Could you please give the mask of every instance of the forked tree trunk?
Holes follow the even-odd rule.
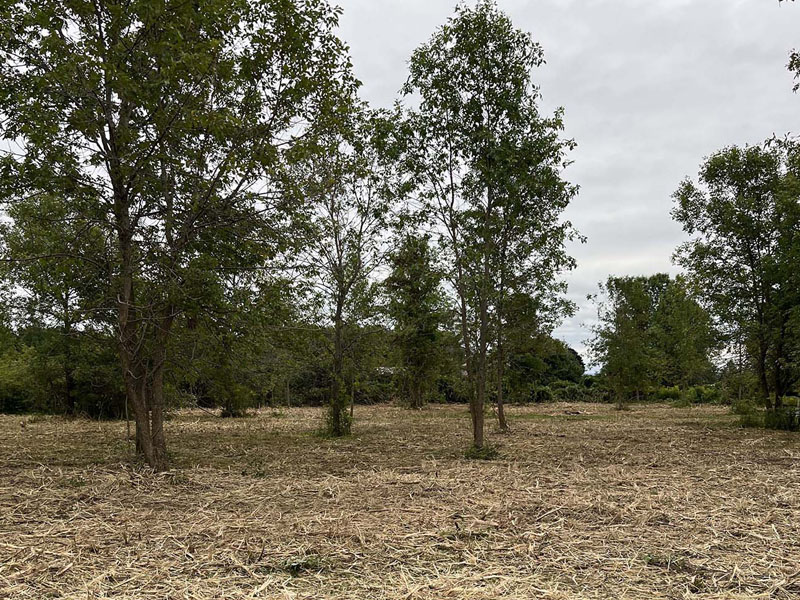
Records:
[[[166,470],[168,465],[165,434],[164,433],[164,410],[163,363],[155,368],[149,373],[143,369],[127,369],[125,379],[127,400],[133,409],[136,432],[136,452],[155,471],[161,471]]]
[[[172,307],[168,306],[158,320],[150,340],[144,339],[149,329],[142,323],[136,307],[131,263],[127,262],[118,299],[119,329],[119,346],[127,401],[133,410],[136,429],[136,452],[155,471],[167,470],[167,454],[164,430],[164,365],[166,358],[166,344],[173,320]],[[131,257],[131,248],[123,244],[123,259]],[[152,346],[145,342],[151,341]]]

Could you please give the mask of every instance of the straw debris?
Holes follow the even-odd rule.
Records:
[[[468,417],[463,406],[436,406],[416,413],[388,406],[358,407],[352,437],[326,441],[314,436],[324,415],[318,408],[263,410],[250,419],[220,419],[197,410],[178,413],[168,423],[174,471],[154,475],[133,462],[123,423],[50,418],[28,419],[0,416],[0,599],[219,599],[260,598],[414,599],[765,598],[800,598],[800,437],[794,434],[739,429],[725,408],[648,406],[622,412],[605,405],[561,404],[509,409],[513,433],[489,436],[499,455],[493,460],[469,460],[463,455],[470,442]]]

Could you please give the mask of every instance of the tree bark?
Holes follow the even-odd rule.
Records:
[[[334,344],[332,377],[330,386],[330,397],[328,433],[336,438],[350,434],[350,421],[347,416],[343,377],[344,357],[343,324],[343,306],[340,300],[337,305],[334,321]]]
[[[498,356],[497,383],[497,410],[498,422],[500,430],[504,432],[510,431],[504,410],[504,395],[503,384],[505,360],[502,340],[502,336],[498,334],[498,345],[497,352]]]
[[[74,381],[74,371],[72,357],[72,341],[71,337],[72,331],[72,326],[68,314],[68,302],[65,302],[64,309],[65,313],[63,325],[63,349],[64,353],[63,366],[65,383],[64,394],[65,408],[68,415],[72,416],[76,416],[76,405],[74,393],[75,382]]]

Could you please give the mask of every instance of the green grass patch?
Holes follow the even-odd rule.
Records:
[[[484,460],[488,461],[500,458],[499,450],[494,446],[488,444],[481,447],[471,446],[464,454],[465,458],[473,460]]]

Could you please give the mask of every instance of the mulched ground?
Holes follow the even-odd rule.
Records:
[[[800,434],[740,429],[726,408],[641,406],[620,412],[607,405],[555,404],[510,409],[512,433],[489,435],[501,451],[498,460],[478,461],[462,458],[469,441],[469,420],[464,406],[436,406],[417,413],[393,407],[356,407],[355,434],[345,440],[326,440],[314,435],[323,417],[320,409],[263,410],[250,419],[220,419],[199,411],[177,413],[167,425],[174,470],[155,476],[133,462],[124,423],[0,416],[0,599],[148,599],[331,598],[347,599],[714,598],[800,598]]]

